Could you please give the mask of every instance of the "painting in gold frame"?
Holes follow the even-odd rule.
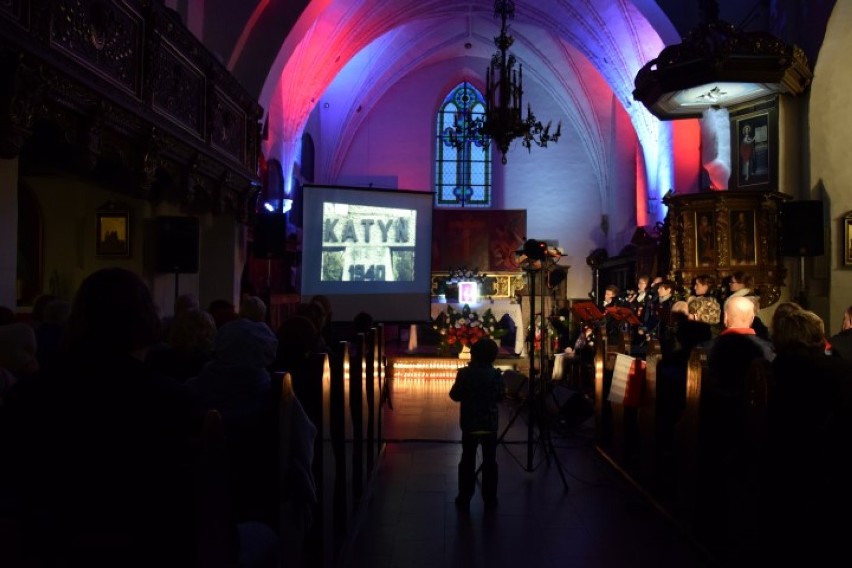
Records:
[[[850,212],[843,218],[843,223],[844,253],[844,266],[852,266],[852,212]]]
[[[97,212],[96,255],[104,257],[126,257],[130,255],[129,211],[102,210]]]
[[[708,267],[716,265],[716,244],[715,215],[713,211],[695,211],[695,220],[696,266],[706,266]]]
[[[757,264],[756,253],[755,211],[750,209],[732,209],[730,213],[730,235],[731,257],[731,265],[753,265]]]

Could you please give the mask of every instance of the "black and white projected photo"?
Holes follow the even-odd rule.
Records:
[[[332,202],[323,203],[321,282],[392,282],[413,281],[415,272],[416,210]]]

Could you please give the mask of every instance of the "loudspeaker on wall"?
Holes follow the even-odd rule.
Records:
[[[199,223],[196,217],[165,216],[156,218],[156,271],[162,273],[197,273],[199,265]]]
[[[284,256],[286,252],[286,216],[282,214],[275,214],[271,215],[263,215],[259,217],[254,227],[253,234],[253,238],[252,251],[255,257],[262,258],[280,258]]]
[[[824,254],[824,235],[825,229],[823,221],[823,203],[819,200],[804,200],[800,201],[791,201],[782,203],[780,210],[781,220],[781,247],[783,256],[818,256]]]

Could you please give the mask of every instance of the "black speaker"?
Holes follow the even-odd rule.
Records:
[[[197,273],[199,262],[199,223],[197,218],[191,217],[166,216],[156,218],[156,271],[162,273]]]
[[[824,236],[825,228],[823,220],[823,203],[819,200],[807,200],[803,201],[792,201],[782,203],[780,211],[781,217],[781,247],[783,256],[818,256],[824,254]]]
[[[563,386],[554,386],[547,401],[548,410],[554,414],[558,413],[559,421],[569,427],[578,427],[594,414],[594,408],[592,402],[580,392]]]
[[[279,258],[283,257],[286,251],[287,230],[286,227],[286,216],[282,214],[261,215],[254,226],[253,237],[252,251],[255,257],[262,258]]]

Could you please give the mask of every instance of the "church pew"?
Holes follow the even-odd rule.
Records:
[[[331,514],[333,518],[332,533],[332,555],[336,558],[343,546],[352,516],[352,485],[351,468],[347,465],[352,462],[351,445],[346,442],[352,438],[352,420],[349,399],[350,401],[350,352],[348,342],[341,342],[341,357],[330,358],[330,402],[329,406],[330,424],[330,441],[333,457],[333,467],[325,469],[326,479],[333,488]]]
[[[657,421],[657,366],[661,358],[659,349],[654,350],[649,344],[649,349],[645,359],[646,369],[642,406],[638,410],[638,432],[639,470],[638,474],[639,480],[646,488],[651,489],[657,486],[659,477],[663,474],[660,470],[660,446],[658,442],[659,431]],[[650,344],[658,343],[655,339]]]
[[[334,455],[331,439],[330,428],[331,373],[327,353],[314,353],[309,358],[305,366],[293,372],[292,376],[294,392],[302,404],[309,418],[317,429],[314,447],[313,475],[317,488],[317,505],[314,512],[313,524],[309,528],[305,537],[305,565],[328,568],[334,565],[333,548],[331,544],[333,540]]]
[[[231,504],[229,494],[227,447],[222,416],[218,411],[212,409],[207,411],[203,421],[196,457],[196,498],[198,507],[197,512],[197,544],[198,566],[202,568],[227,568],[237,557],[234,529],[231,516]]]
[[[365,337],[365,385],[366,401],[365,438],[365,468],[369,479],[376,462],[379,446],[377,438],[378,432],[379,404],[379,397],[378,364],[379,360],[378,353],[377,328],[373,327]]]
[[[619,354],[628,354],[619,350],[626,347],[622,341],[614,348],[608,345],[603,333],[600,340],[597,344],[601,347],[596,355],[595,376],[596,442],[598,451],[625,473],[634,470],[639,462],[638,445],[639,441],[638,408],[610,400],[609,398],[616,361]],[[636,359],[637,366],[642,360]]]

